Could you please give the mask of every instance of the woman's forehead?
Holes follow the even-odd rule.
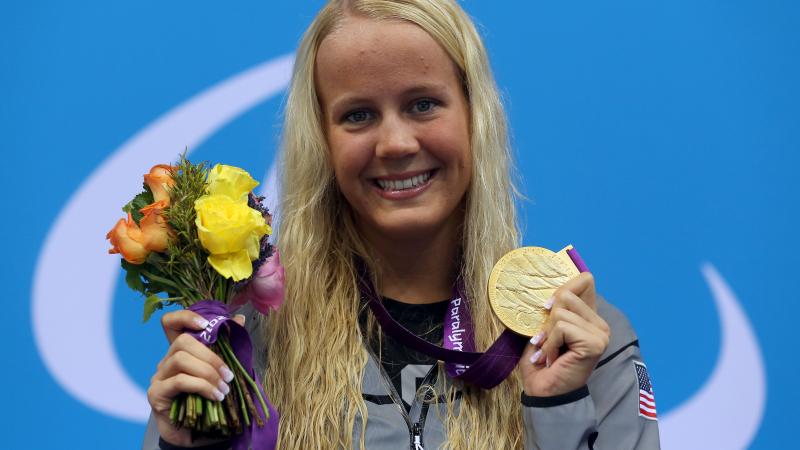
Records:
[[[348,17],[330,34],[323,39],[318,50],[315,71],[318,88],[324,90],[333,86],[341,88],[360,88],[368,89],[372,84],[377,87],[400,83],[413,78],[447,78],[447,81],[457,80],[454,64],[445,50],[425,31],[417,25],[405,21],[379,20],[358,17]]]

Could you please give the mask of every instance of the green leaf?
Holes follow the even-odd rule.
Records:
[[[141,293],[146,294],[145,290],[145,286],[142,280],[141,275],[141,271],[142,269],[140,265],[132,264],[121,258],[121,266],[126,272],[125,280],[128,287],[133,290]]]
[[[151,295],[145,299],[144,311],[143,318],[143,322],[147,322],[155,311],[163,308],[162,299],[156,295]]]
[[[138,224],[143,216],[144,215],[138,211],[142,208],[153,203],[154,199],[153,195],[146,183],[144,186],[144,191],[135,196],[130,202],[123,207],[123,212],[130,212],[135,222]]]

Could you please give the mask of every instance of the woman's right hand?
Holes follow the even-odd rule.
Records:
[[[191,431],[173,426],[169,418],[169,412],[173,398],[181,393],[196,393],[210,400],[222,400],[230,390],[228,383],[233,379],[233,374],[220,357],[189,334],[183,333],[184,329],[203,330],[209,323],[194,311],[182,310],[163,314],[161,321],[164,332],[170,344],[168,351],[157,367],[157,372],[153,375],[147,394],[157,425],[159,434],[165,441],[178,446],[195,446],[209,443],[199,440],[191,441]],[[244,316],[238,315],[233,319],[244,326]]]

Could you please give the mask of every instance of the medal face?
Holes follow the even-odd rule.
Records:
[[[559,287],[575,276],[579,275],[579,271],[566,252],[573,247],[569,246],[556,253],[541,247],[524,247],[509,252],[498,261],[491,272],[488,285],[488,296],[492,309],[505,326],[515,332],[527,336],[539,334],[550,312],[544,308],[545,303]]]

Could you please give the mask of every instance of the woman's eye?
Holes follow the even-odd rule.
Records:
[[[355,111],[350,113],[345,116],[344,121],[351,123],[360,123],[365,121],[369,119],[371,115],[366,111],[361,110]]]
[[[413,104],[412,108],[412,112],[417,113],[425,113],[429,112],[435,108],[437,104],[434,100],[430,99],[424,99],[417,101]]]

